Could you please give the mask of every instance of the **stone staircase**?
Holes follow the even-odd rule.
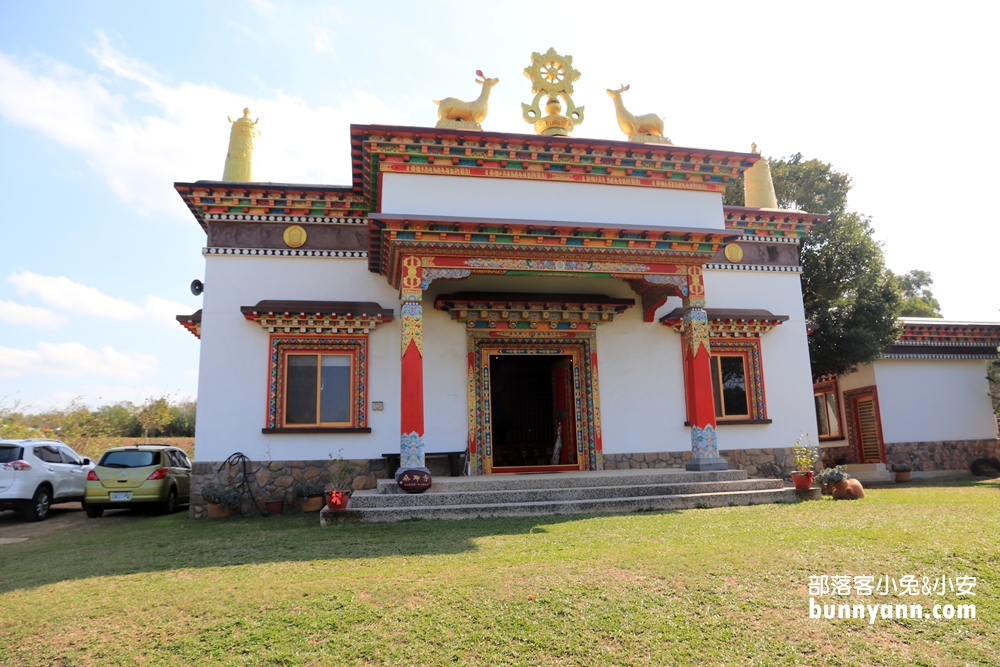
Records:
[[[435,477],[433,487],[423,494],[406,494],[391,480],[379,480],[377,490],[355,492],[346,511],[333,512],[323,509],[320,518],[321,526],[346,521],[387,522],[414,519],[456,519],[596,513],[628,512],[784,502],[820,498],[820,489],[798,492],[785,486],[781,479],[749,479],[743,470],[689,472],[681,469],[635,469],[566,473],[456,477]]]

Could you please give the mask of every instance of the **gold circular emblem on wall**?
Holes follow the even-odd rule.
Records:
[[[725,246],[724,255],[731,263],[738,263],[743,260],[744,252],[740,245],[734,243],[730,243]]]
[[[293,225],[288,227],[284,230],[283,237],[284,243],[289,247],[294,248],[298,248],[305,244],[307,239],[307,234],[304,228],[298,225]]]

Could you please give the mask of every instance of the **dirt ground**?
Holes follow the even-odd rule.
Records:
[[[88,520],[80,502],[51,505],[50,514],[41,522],[28,522],[23,520],[19,512],[9,511],[0,511],[0,548],[10,541],[20,541],[50,534],[56,531],[78,526]],[[102,518],[141,519],[151,515],[140,510],[130,509],[106,510]],[[186,512],[188,508],[182,507],[179,511]]]

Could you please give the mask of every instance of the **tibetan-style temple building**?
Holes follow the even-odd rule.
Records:
[[[701,471],[740,467],[755,475],[785,476],[793,467],[789,450],[800,434],[817,432],[797,248],[798,241],[825,216],[777,209],[765,162],[759,154],[674,146],[656,126],[626,112],[618,96],[619,122],[629,140],[592,140],[570,134],[582,117],[563,90],[553,90],[541,117],[542,82],[532,107],[523,106],[536,134],[509,134],[481,129],[486,107],[463,110],[457,99],[442,100],[437,127],[350,126],[352,182],[344,186],[253,182],[250,157],[257,130],[248,113],[234,123],[224,181],[176,182],[175,187],[206,234],[203,309],[178,320],[201,340],[195,487],[207,480],[234,451],[266,464],[250,479],[260,494],[290,494],[291,481],[315,479],[329,458],[353,460],[359,467],[354,488],[373,488],[377,479],[409,471],[467,475],[667,467]],[[747,207],[723,206],[725,185],[747,172]]]

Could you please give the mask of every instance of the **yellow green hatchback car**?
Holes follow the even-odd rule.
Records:
[[[136,445],[110,449],[104,453],[95,467],[88,472],[84,504],[88,518],[99,518],[106,509],[145,507],[155,509],[164,514],[174,513],[179,505],[188,504],[190,500],[191,476],[191,462],[182,450],[169,446]]]

